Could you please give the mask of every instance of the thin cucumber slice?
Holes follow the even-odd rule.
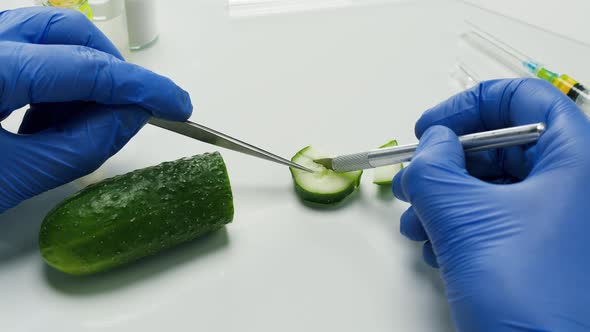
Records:
[[[356,171],[344,173],[340,173],[327,169],[323,166],[316,163],[313,160],[330,157],[331,156],[312,147],[308,146],[297,153],[291,160],[292,161],[315,171],[314,173],[307,172],[297,169],[290,168],[295,185],[296,191],[301,198],[306,201],[323,204],[333,204],[341,201],[356,190],[360,183],[362,171]]]
[[[380,167],[374,169],[374,176],[373,183],[379,185],[386,186],[390,186],[392,183],[393,177],[403,168],[403,164],[399,163],[401,164],[391,165]],[[379,147],[379,149],[383,148],[387,148],[397,146],[398,144],[396,140],[393,140]]]

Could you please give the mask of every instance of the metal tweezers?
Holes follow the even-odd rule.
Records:
[[[310,172],[314,171],[257,147],[230,136],[204,126],[190,121],[179,122],[163,120],[158,118],[150,118],[149,123],[153,125],[200,141],[224,148],[243,153],[260,158],[305,171]]]

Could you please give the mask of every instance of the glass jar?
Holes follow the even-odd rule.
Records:
[[[126,20],[124,0],[90,0],[89,3],[93,10],[94,19],[93,22],[111,41],[120,52],[125,56],[127,56],[128,45],[127,24]]]
[[[130,49],[134,51],[140,50],[149,47],[157,41],[158,36],[156,0],[125,0],[129,45]]]
[[[88,0],[42,0],[41,5],[48,6],[66,8],[77,10],[81,12],[91,20],[93,19],[93,14],[90,6]]]

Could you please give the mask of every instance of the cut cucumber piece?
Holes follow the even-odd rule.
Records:
[[[301,198],[306,201],[323,204],[333,204],[341,201],[356,190],[360,183],[362,171],[356,171],[344,173],[340,173],[327,169],[323,166],[314,162],[313,160],[330,157],[328,154],[308,146],[297,153],[291,160],[296,163],[315,171],[314,173],[303,171],[298,169],[290,168],[295,185],[296,191]]]
[[[391,165],[380,167],[374,169],[374,176],[373,183],[378,185],[389,186],[392,184],[392,180],[395,175],[403,168],[403,164],[399,163],[401,164]],[[398,144],[396,140],[393,140],[379,147],[379,149],[383,148],[387,148],[397,146]]]
[[[226,224],[232,221],[234,212],[232,193],[224,161],[217,152],[183,159],[138,170],[91,185],[66,200],[49,212],[42,225],[39,237],[39,245],[42,256],[49,265],[65,273],[76,275],[84,275],[102,272],[177,245],[222,228]]]

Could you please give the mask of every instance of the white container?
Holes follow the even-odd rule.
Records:
[[[139,50],[150,46],[157,41],[159,35],[156,18],[156,0],[125,0],[129,46],[130,50]]]
[[[98,28],[107,36],[119,51],[125,55],[128,48],[128,39],[124,0],[88,0],[93,12],[93,21]]]

